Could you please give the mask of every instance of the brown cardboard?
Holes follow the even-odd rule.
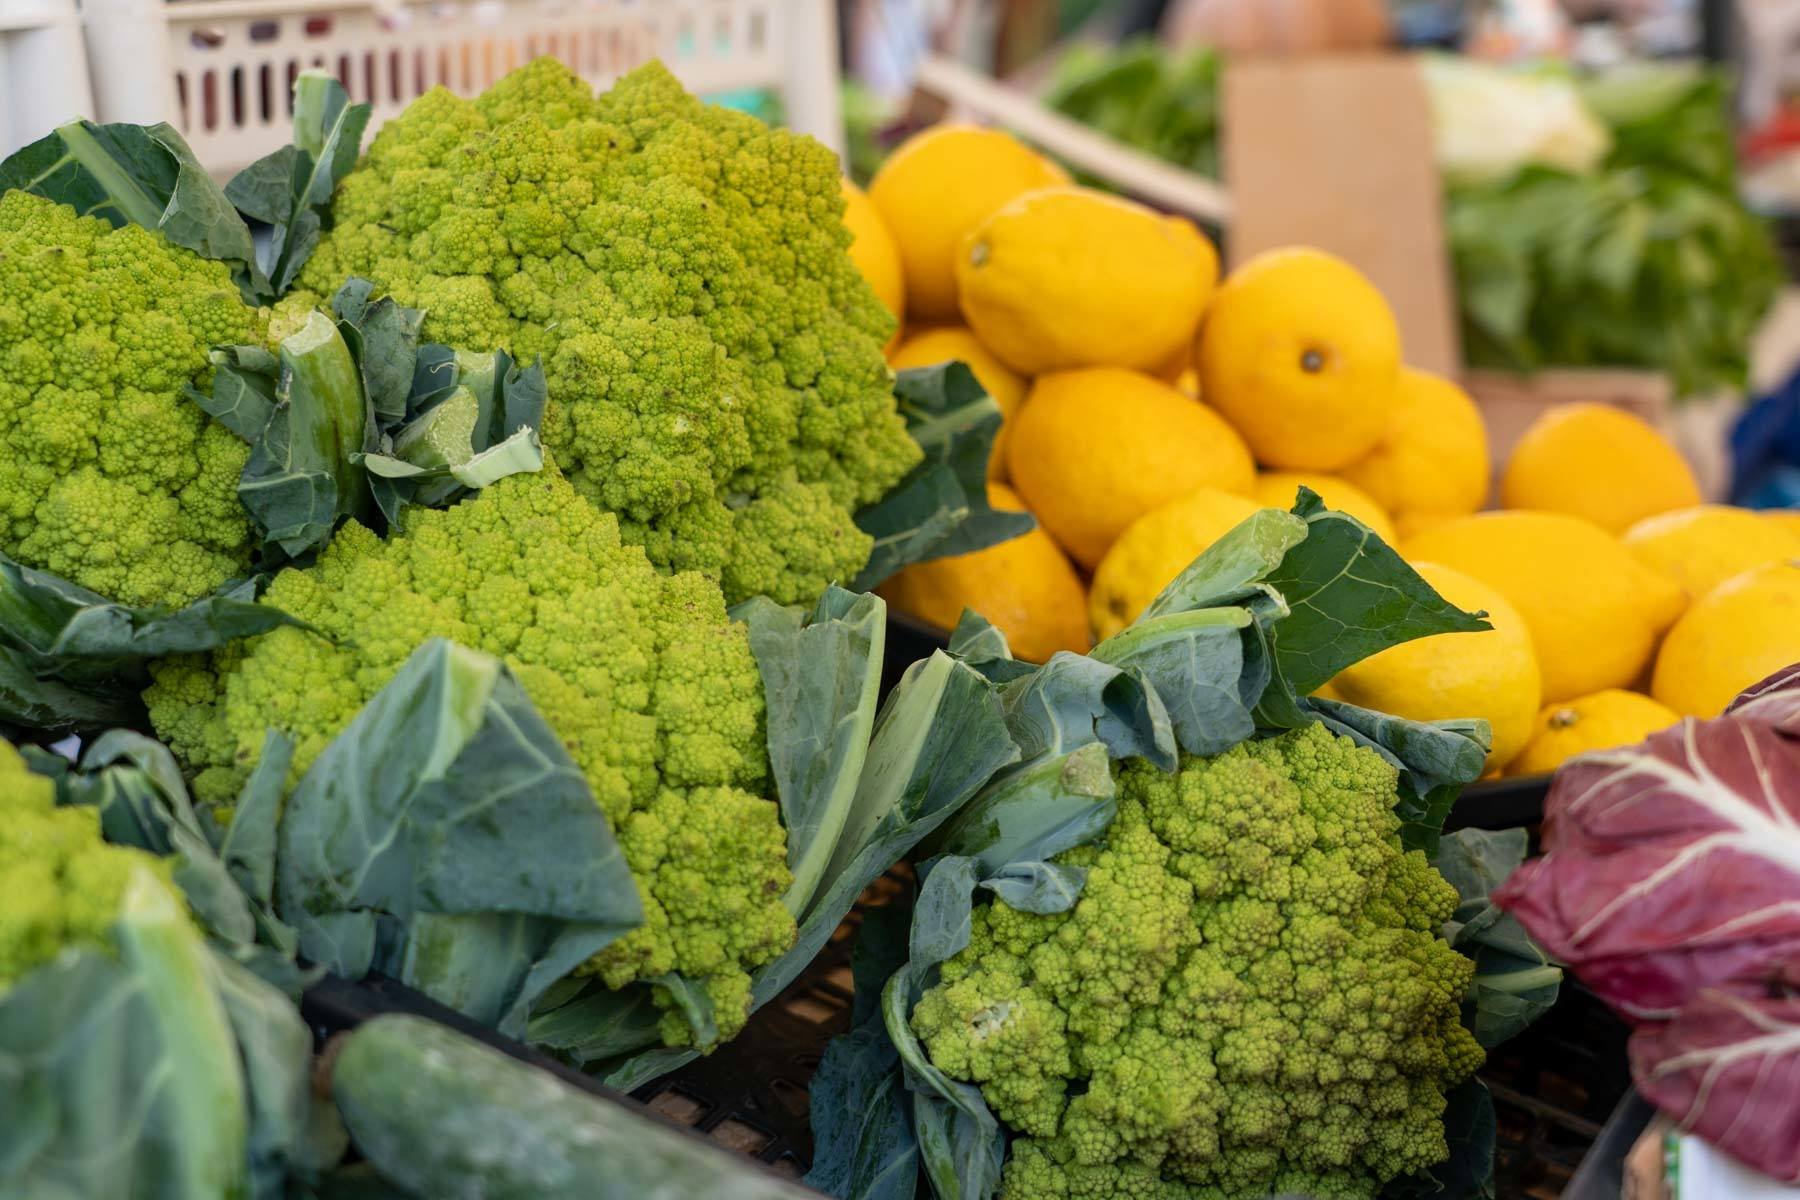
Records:
[[[1446,252],[1439,173],[1435,166],[1428,99],[1416,66],[1403,55],[1383,55],[1241,61],[1227,69],[1223,85],[1224,174],[1231,184],[1234,212],[1228,231],[1228,257],[1235,264],[1268,249],[1304,243],[1330,251],[1355,264],[1386,295],[1399,320],[1409,364],[1451,375],[1461,366],[1451,271]]]
[[[1527,428],[1550,408],[1570,403],[1589,402],[1614,406],[1636,415],[1667,436],[1673,436],[1673,386],[1669,377],[1658,373],[1621,369],[1556,369],[1527,376],[1492,370],[1470,370],[1463,374],[1463,385],[1481,410],[1488,433],[1490,455],[1497,469],[1504,465]]]

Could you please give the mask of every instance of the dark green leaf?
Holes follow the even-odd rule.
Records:
[[[321,69],[302,71],[292,89],[293,142],[252,164],[226,184],[225,195],[244,213],[274,227],[264,268],[276,295],[284,294],[292,285],[320,238],[336,186],[355,164],[371,111],[369,103],[352,105],[341,83]]]
[[[1252,618],[1244,608],[1216,608],[1182,612],[1141,620],[1093,649],[1092,659],[1141,675],[1168,710],[1168,718],[1181,749],[1191,754],[1214,755],[1251,736],[1256,726],[1242,690],[1245,662],[1243,633]]]
[[[794,878],[784,900],[797,917],[804,915],[826,874],[851,813],[876,716],[886,632],[886,608],[880,599],[831,587],[808,617],[759,597],[738,606],[733,615],[745,623],[762,680],[767,710],[767,746],[788,839],[788,859]]]
[[[1010,863],[994,876],[982,880],[979,886],[1015,910],[1042,915],[1065,912],[1074,906],[1086,882],[1087,872],[1085,868],[1038,861],[1016,861]]]
[[[134,224],[160,233],[172,243],[231,266],[239,290],[247,304],[264,304],[275,298],[268,281],[256,264],[250,230],[227,197],[202,167],[178,132],[169,125],[96,124],[76,119],[0,162],[0,191],[19,189],[74,207],[79,214],[102,217],[115,226]]]
[[[988,1200],[998,1188],[1005,1149],[1005,1136],[977,1087],[955,1081],[934,1066],[911,1028],[910,1012],[940,964],[966,947],[971,934],[971,909],[976,880],[973,859],[952,857],[938,860],[923,881],[911,930],[909,962],[888,983],[883,993],[883,1018],[888,1036],[901,1057],[907,1089],[913,1093],[913,1121],[922,1166],[939,1200]]]
[[[1529,838],[1523,828],[1502,831],[1462,830],[1441,839],[1433,864],[1458,891],[1462,903],[1443,933],[1450,944],[1476,962],[1476,975],[1464,1004],[1464,1021],[1484,1047],[1495,1047],[1525,1029],[1556,1004],[1563,972],[1514,918],[1489,900],[1489,896],[1524,860],[1529,850]]]
[[[648,984],[634,984],[619,990],[606,989],[596,978],[578,977],[561,981],[546,991],[529,1021],[527,1039],[532,1045],[547,1048],[579,1064],[611,1062],[658,1045],[662,1040],[660,1027],[663,1011],[655,1002],[653,990]]]
[[[350,979],[381,970],[502,1031],[522,1031],[528,1009],[544,989],[643,919],[635,883],[584,778],[511,675],[496,659],[435,638],[416,651],[395,677],[323,752],[289,798],[280,826],[275,893],[278,914],[298,931],[303,955]]]
[[[119,605],[63,579],[22,566],[0,553],[0,720],[24,728],[53,733],[84,732],[107,726],[142,724],[142,709],[137,695],[148,682],[145,663],[169,655],[207,652],[233,640],[300,623],[276,609],[253,602],[253,582],[229,583],[217,593],[173,612]]]
[[[975,859],[977,873],[985,878],[997,876],[1011,863],[1050,859],[1073,847],[1091,842],[1109,825],[1116,812],[1115,789],[1106,744],[1092,741],[1064,754],[1042,756],[999,776],[955,816],[927,845],[929,855],[945,854]]]
[[[1303,488],[1293,513],[1307,522],[1306,538],[1290,550],[1266,579],[1285,599],[1291,614],[1279,623],[1276,664],[1297,694],[1308,694],[1352,664],[1401,643],[1441,633],[1477,631],[1492,627],[1446,602],[1390,548],[1364,526],[1347,515],[1326,509],[1315,493]]]
[[[141,867],[128,882],[112,932],[114,952],[74,947],[0,992],[0,1081],[7,1118],[0,1122],[0,1195],[12,1197],[142,1197],[146,1200],[187,1200],[198,1195],[248,1195],[253,1122],[239,1053],[217,985],[219,967],[171,891]]]
[[[354,350],[369,406],[384,426],[396,424],[406,418],[419,354],[419,336],[425,313],[421,310],[402,306],[389,296],[375,296],[374,285],[366,280],[352,278],[334,295],[331,306],[339,321],[347,341],[354,336]]]
[[[852,586],[857,591],[869,591],[907,565],[975,551],[1027,533],[1036,525],[1028,514],[996,511],[986,501],[986,473],[993,442],[1001,424],[1000,412],[967,366],[956,362],[899,372],[894,392],[911,434],[925,452],[925,459],[881,501],[857,514],[856,524],[876,540],[869,562]]]
[[[254,445],[267,425],[275,409],[280,360],[273,354],[255,345],[218,348],[211,352],[213,379],[211,392],[203,392],[189,385],[185,394],[208,413],[245,441]]]
[[[325,544],[341,517],[353,516],[373,525],[372,502],[365,473],[351,458],[363,452],[372,417],[356,361],[336,324],[322,313],[313,312],[304,328],[285,339],[280,348],[281,371],[276,408],[244,471],[238,494],[264,536],[293,558]]]
[[[103,832],[109,842],[137,847],[159,856],[177,858],[173,875],[195,916],[212,936],[230,944],[245,945],[255,941],[257,926],[245,896],[211,845],[191,804],[180,770],[170,752],[160,744],[129,730],[110,730],[85,748],[79,770],[66,776],[60,798],[62,802],[98,808]]]

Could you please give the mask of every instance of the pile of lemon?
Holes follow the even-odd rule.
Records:
[[[1546,413],[1528,432],[1501,473],[1498,511],[1480,512],[1493,489],[1486,432],[1478,408],[1456,384],[1404,365],[1398,325],[1382,294],[1350,265],[1318,250],[1290,249],[1252,259],[1221,282],[1216,250],[1192,223],[1070,182],[1062,169],[1002,132],[952,124],[927,130],[897,150],[863,194],[846,183],[853,256],[903,326],[888,354],[896,369],[960,359],[972,368],[1006,416],[989,471],[992,503],[1034,513],[1038,530],[992,549],[908,569],[882,590],[896,607],[946,629],[969,607],[996,623],[1023,659],[1082,649],[1127,625],[1202,550],[1261,506],[1290,507],[1303,484],[1395,546],[1452,603],[1488,613],[1492,631],[1439,636],[1394,648],[1339,675],[1326,693],[1418,720],[1482,716],[1494,727],[1490,770],[1518,775],[1548,771],[1575,752],[1632,742],[1685,716],[1715,716],[1740,689],[1800,658],[1800,514],[1766,515],[1705,503],[1683,457],[1645,422],[1608,406],[1572,405]]]

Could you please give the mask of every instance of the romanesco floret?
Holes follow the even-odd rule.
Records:
[[[248,565],[252,527],[235,493],[250,448],[183,395],[183,386],[207,384],[210,346],[262,341],[264,317],[243,303],[224,263],[206,260],[134,225],[120,228],[26,192],[0,194],[0,549],[24,564],[50,572],[114,600],[135,605],[178,606],[209,593]]]
[[[642,67],[599,97],[563,66],[546,57],[514,72],[473,102],[434,89],[385,126],[334,198],[334,226],[302,273],[301,286],[328,296],[350,275],[361,275],[426,314],[424,335],[444,344],[505,347],[524,360],[543,355],[550,389],[544,439],[581,495],[619,516],[622,533],[663,570],[698,570],[722,582],[729,602],[764,593],[783,603],[810,601],[830,582],[848,583],[867,561],[872,545],[850,514],[883,496],[922,457],[898,414],[882,352],[892,321],[848,258],[836,158],[818,143],[690,97],[660,63]]]
[[[156,730],[195,773],[194,793],[224,814],[258,758],[267,729],[278,727],[294,739],[296,779],[425,640],[439,635],[506,660],[587,779],[637,879],[647,921],[587,965],[612,988],[677,972],[702,984],[715,1003],[721,1037],[735,1033],[748,1014],[748,971],[786,951],[797,930],[780,898],[791,881],[778,805],[770,795],[761,679],[743,626],[729,620],[718,585],[694,573],[661,575],[638,548],[621,542],[616,519],[583,501],[550,463],[542,472],[510,476],[445,511],[409,506],[386,541],[353,522],[344,527],[311,568],[284,570],[264,598],[326,636],[286,627],[203,658],[157,663],[146,699]],[[684,1022],[672,1013],[663,1030],[671,1044],[693,1039]]]
[[[975,912],[971,942],[916,1005],[911,1022],[935,1064],[954,1078],[978,1084],[1000,1118],[1018,1132],[1006,1170],[1002,1200],[1239,1200],[1287,1191],[1330,1200],[1370,1200],[1388,1180],[1439,1162],[1449,1153],[1442,1125],[1447,1092],[1479,1067],[1483,1052],[1460,1022],[1460,1005],[1474,966],[1436,936],[1457,905],[1456,891],[1418,853],[1400,847],[1395,770],[1374,753],[1316,724],[1206,759],[1186,757],[1173,775],[1136,760],[1117,768],[1119,809],[1103,846],[1072,850],[1062,861],[1088,869],[1082,896],[1070,912],[1043,916],[1015,911],[996,899]]]
[[[69,946],[106,949],[133,871],[144,869],[169,882],[167,862],[145,852],[103,842],[98,808],[56,806],[54,783],[31,772],[17,749],[0,739],[0,897],[0,993]]]

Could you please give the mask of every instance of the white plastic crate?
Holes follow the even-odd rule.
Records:
[[[471,96],[534,56],[555,55],[598,88],[651,58],[660,58],[698,95],[765,87],[781,93],[789,125],[841,150],[835,0],[167,0],[81,0],[98,119],[105,121],[171,121],[211,172],[224,177],[288,141],[291,82],[302,69],[321,66],[339,76],[354,100],[375,106],[371,130],[435,84]]]
[[[0,0],[0,157],[49,132],[62,121],[93,111],[93,100],[75,0]]]

